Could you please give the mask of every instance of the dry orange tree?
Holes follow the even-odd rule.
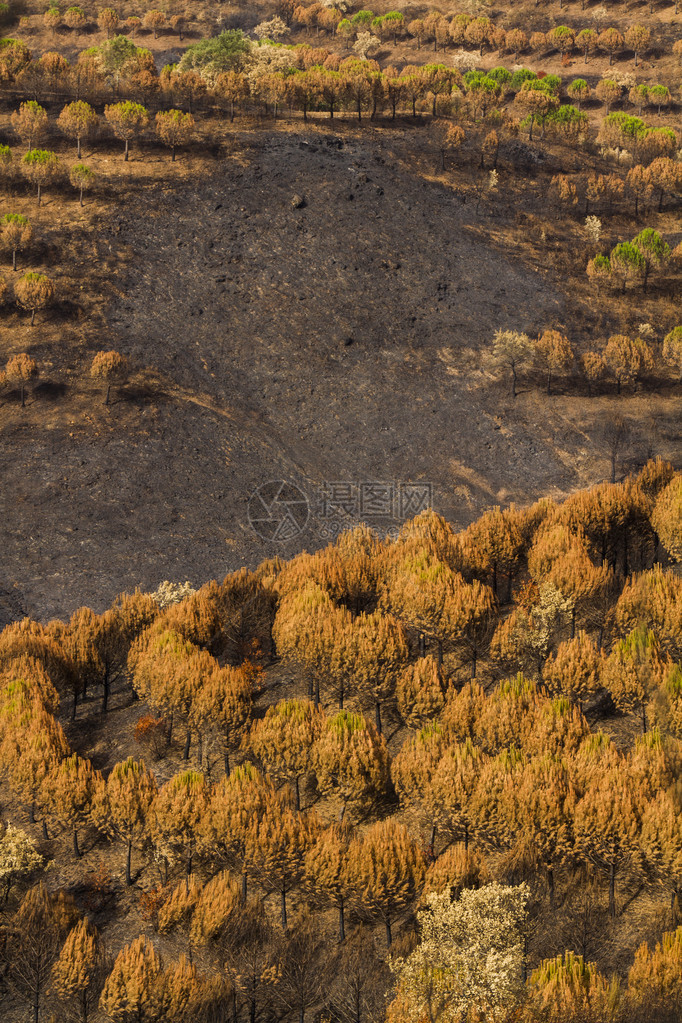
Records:
[[[102,379],[106,382],[105,405],[109,404],[112,382],[125,382],[129,372],[129,363],[127,358],[117,352],[111,351],[106,352],[102,351],[96,354],[93,360],[91,368],[91,376]]]

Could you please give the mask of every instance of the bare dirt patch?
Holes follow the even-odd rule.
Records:
[[[184,185],[152,182],[131,191],[96,233],[92,259],[109,304],[76,332],[81,351],[118,348],[142,370],[108,408],[82,375],[69,377],[63,393],[37,392],[22,415],[12,402],[1,409],[0,468],[7,486],[1,534],[8,592],[38,617],[68,613],[82,602],[101,610],[123,588],[156,586],[165,577],[199,583],[240,566],[325,543],[329,525],[315,505],[323,481],[425,481],[433,484],[434,506],[461,525],[492,504],[565,494],[608,473],[598,427],[613,402],[610,397],[589,400],[575,395],[576,385],[551,398],[526,385],[517,399],[482,366],[482,351],[500,325],[535,332],[549,326],[574,327],[576,303],[550,262],[536,263],[502,235],[520,210],[486,199],[479,209],[442,180],[431,180],[406,169],[404,131],[371,132],[331,126],[235,135],[223,160]],[[249,528],[246,503],[255,488],[272,479],[292,480],[308,495],[312,513],[306,529],[287,544],[266,543]],[[667,454],[678,439],[652,398],[629,398],[638,423],[632,457],[641,462],[652,448]]]

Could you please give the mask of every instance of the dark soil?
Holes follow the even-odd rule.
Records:
[[[571,318],[572,300],[564,296],[558,273],[532,265],[504,241],[502,230],[517,214],[486,197],[479,209],[443,181],[417,174],[405,164],[404,134],[311,129],[237,136],[216,171],[182,190],[160,185],[130,196],[97,238],[103,290],[111,294],[102,331],[84,332],[91,350],[117,348],[143,370],[105,406],[87,383],[71,386],[72,418],[62,414],[45,425],[45,395],[33,395],[23,413],[4,414],[0,460],[5,497],[0,544],[4,554],[4,585],[15,603],[41,618],[69,613],[82,602],[102,610],[121,589],[154,588],[163,578],[201,583],[239,566],[321,545],[341,526],[365,517],[355,508],[347,519],[318,507],[324,481],[431,482],[435,507],[455,523],[464,524],[489,505],[563,494],[607,474],[606,456],[591,437],[610,399],[576,400],[574,387],[549,399],[526,382],[513,402],[507,381],[484,369],[483,353],[498,326],[535,332]],[[268,481],[281,479],[299,485],[312,506],[305,529],[284,543],[263,541],[249,525],[247,507],[252,491]],[[399,526],[400,512],[371,521],[383,529]],[[646,458],[648,439],[642,438],[634,457]]]

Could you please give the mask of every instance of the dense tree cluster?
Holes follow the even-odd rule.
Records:
[[[125,883],[143,882],[149,928],[107,957],[96,929],[69,897],[46,881],[26,890],[45,865],[27,834],[11,823],[0,840],[0,879],[16,905],[3,927],[7,993],[41,1018],[45,1005],[69,1005],[77,1018],[188,1020],[208,1011],[270,1020],[325,1004],[331,1019],[344,1020],[349,998],[359,1000],[358,1019],[374,1019],[370,1005],[389,985],[375,928],[392,951],[394,989],[387,1019],[421,1020],[425,1005],[441,1020],[505,1013],[518,1002],[527,1020],[565,1021],[568,1007],[607,1000],[611,1019],[638,1019],[639,1004],[682,996],[682,975],[667,981],[681,932],[658,933],[658,946],[642,945],[621,988],[591,963],[600,926],[616,932],[644,884],[669,905],[664,925],[676,924],[682,883],[679,778],[682,703],[679,576],[667,563],[681,559],[682,486],[671,465],[656,460],[633,479],[525,508],[494,509],[457,534],[433,511],[407,523],[394,541],[360,526],[317,553],[268,562],[164,602],[140,593],[121,597],[101,616],[83,607],[67,622],[19,622],[0,633],[0,746],[4,785],[43,829],[43,843],[68,833],[75,863],[93,843],[114,843]],[[59,712],[111,714],[134,695],[161,728],[149,753],[176,765],[159,780],[139,756],[129,755],[103,773],[68,742]],[[568,925],[590,891],[607,902],[609,923],[584,922],[580,942]],[[268,675],[283,668],[297,680],[289,696],[269,701]],[[566,339],[543,336],[539,349],[549,376]],[[615,743],[605,732],[616,713],[631,739]],[[201,967],[183,955],[201,948]],[[486,969],[474,949],[489,948]]]

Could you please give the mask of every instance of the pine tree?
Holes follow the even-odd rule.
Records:
[[[181,929],[186,934],[191,960],[192,948],[192,939],[194,928],[194,916],[204,891],[193,873],[189,879],[183,878],[174,886],[158,909],[157,925],[160,933],[170,933]]]
[[[205,741],[205,754],[207,771],[210,775],[210,750],[215,746],[222,758],[226,776],[230,774],[230,757],[241,745],[244,740],[252,711],[254,674],[247,665],[235,668],[228,666],[220,668],[216,664],[215,668],[206,678],[193,697],[190,710],[190,722]]]
[[[309,701],[284,700],[268,708],[264,717],[255,724],[249,735],[249,746],[271,777],[290,782],[293,786],[296,810],[300,810],[300,797],[299,782],[311,769],[310,759],[311,749],[322,733],[325,722],[324,714]]]
[[[161,1018],[167,1023],[193,1023],[198,1019],[206,1019],[210,1012],[211,1007],[223,1004],[229,995],[224,983],[218,978],[200,973],[196,966],[182,954],[178,961],[164,970],[161,978],[162,998]]]
[[[404,627],[391,616],[377,612],[372,614],[358,616],[353,625],[355,654],[353,674],[359,697],[365,705],[373,706],[375,711],[375,721],[378,734],[382,734],[382,720],[381,711],[382,703],[394,697],[396,681],[401,668],[408,658],[408,648]]]
[[[415,900],[422,886],[425,870],[423,857],[404,826],[390,819],[377,822],[351,843],[348,856],[348,868],[354,895],[354,901],[359,911],[383,922],[385,927],[387,947],[392,945],[392,928],[395,922]]]
[[[315,898],[332,905],[338,912],[338,934],[340,943],[345,940],[345,908],[348,902],[351,889],[350,879],[348,871],[348,857],[352,833],[349,827],[343,824],[332,824],[322,831],[306,854],[305,869],[305,887]]]
[[[673,932],[665,932],[653,951],[644,943],[636,950],[634,962],[628,974],[627,996],[627,1006],[630,1011],[641,1010],[643,1018],[652,1018],[672,1021],[677,1018],[682,1010],[682,926]]]
[[[447,741],[443,730],[438,721],[426,726],[404,743],[391,765],[391,778],[402,803],[414,807],[420,815],[424,817],[430,829],[429,846],[433,854],[437,823],[436,818],[439,809],[435,799],[426,798],[433,790],[433,780],[439,764],[447,747]]]
[[[81,1023],[88,1023],[96,1010],[105,977],[105,963],[98,930],[84,918],[70,931],[52,971],[52,981],[54,989],[63,1007],[71,1019],[77,1020]]]
[[[363,716],[343,711],[327,720],[325,728],[313,750],[311,758],[318,780],[318,786],[321,792],[338,796],[342,802],[338,820],[342,820],[350,803],[357,803],[360,807],[370,802],[384,791],[388,780],[389,766],[388,752],[384,740]]]
[[[637,793],[630,790],[623,764],[595,774],[594,779],[576,805],[574,815],[575,842],[578,854],[590,861],[608,878],[609,892],[609,914],[614,919],[616,914],[616,885],[618,877],[628,869],[638,870],[640,857],[640,809]]]
[[[419,729],[442,711],[445,701],[445,687],[441,672],[432,658],[424,657],[403,668],[398,677],[396,684],[396,694],[399,713],[405,723]]]
[[[193,771],[186,771],[174,776],[160,788],[154,802],[151,817],[151,833],[159,851],[167,862],[181,860],[185,862],[187,878],[192,872],[193,862],[202,831],[203,821],[209,809],[209,792],[203,774]]]
[[[107,978],[100,998],[99,1007],[114,1023],[156,1023],[161,1015],[163,1004],[163,979],[160,959],[152,943],[143,934],[119,951],[111,972]]]
[[[663,681],[664,670],[660,655],[658,642],[654,633],[639,626],[631,632],[625,639],[618,642],[605,662],[603,674],[603,684],[611,695],[617,707],[625,713],[636,713],[641,715],[643,732],[647,732],[647,708],[654,694]]]
[[[528,982],[528,1000],[522,1019],[528,1023],[540,1023],[540,1021],[570,1023],[615,1023],[620,1018],[621,994],[616,978],[609,982],[599,971],[593,963],[585,963],[583,957],[567,951],[564,956],[544,960],[533,972]]]
[[[0,710],[0,759],[12,768],[7,773],[7,780],[10,787],[22,801],[28,804],[31,823],[35,822],[35,813],[38,808],[45,812],[49,802],[46,784],[50,776],[69,753],[69,746],[62,728],[55,718],[40,707],[34,707],[20,715],[15,715],[11,704]],[[43,829],[45,834],[46,823],[43,817]]]
[[[137,762],[131,757],[125,761],[117,763],[111,770],[105,785],[101,787],[93,806],[93,816],[99,828],[124,842],[127,848],[125,875],[128,886],[132,883],[131,865],[133,846],[148,839],[150,832],[150,819],[157,794],[157,785],[153,774],[147,770],[143,762]]]
[[[658,792],[645,808],[642,821],[642,846],[647,863],[661,886],[670,894],[671,916],[674,922],[677,918],[682,897],[682,818],[679,811],[677,792]]]
[[[188,893],[186,886],[180,885],[176,888],[177,897],[171,896],[160,919],[160,924],[169,929],[191,913],[190,938],[196,944],[207,944],[220,941],[226,929],[241,910],[242,902],[240,887],[228,870],[216,874],[199,892],[194,881]]]
[[[457,692],[450,690],[439,723],[450,741],[461,742],[469,738],[473,739],[478,731],[479,718],[484,714],[487,703],[487,697],[482,687],[474,681],[469,681]]]
[[[518,786],[508,793],[510,798],[503,810],[510,823],[514,843],[507,859],[508,865],[514,870],[542,870],[546,877],[551,911],[555,909],[555,875],[558,868],[568,860],[573,851],[572,817],[575,798],[567,763],[548,757],[534,757],[523,765]]]
[[[45,799],[49,812],[66,826],[71,827],[73,835],[73,850],[76,858],[80,858],[78,835],[79,828],[89,823],[92,818],[93,799],[103,783],[101,774],[93,769],[89,760],[84,759],[75,753],[63,759],[46,777],[44,784]]]
[[[247,763],[236,768],[213,789],[210,800],[209,812],[204,815],[201,827],[201,848],[204,853],[214,856],[242,874],[242,900],[246,900],[248,874],[252,865],[253,837],[260,821],[269,809],[278,803],[277,796],[270,780],[263,777],[252,764]]]
[[[466,850],[475,827],[475,819],[472,813],[472,806],[482,765],[480,751],[467,739],[463,744],[447,748],[444,752],[433,775],[432,780],[424,795],[424,802],[428,813],[436,826],[446,835],[449,840],[462,841]]]
[[[543,681],[551,695],[566,697],[582,709],[583,704],[601,688],[604,665],[603,655],[598,651],[589,636],[581,630],[575,638],[563,642],[559,645],[555,654],[550,655],[543,669]]]
[[[672,571],[663,569],[660,565],[655,565],[652,570],[635,575],[626,582],[613,613],[614,626],[619,636],[624,637],[631,633],[636,627],[641,626],[654,632],[661,647],[661,654],[670,656],[677,661],[682,654],[682,580]]]
[[[491,876],[484,857],[480,849],[466,848],[462,842],[450,846],[441,853],[428,868],[425,875],[424,893],[438,893],[447,892],[451,900],[457,899],[464,889],[479,888],[490,882]]]
[[[513,581],[521,566],[525,543],[520,524],[519,514],[513,508],[503,509],[497,507],[492,510],[484,513],[461,534],[463,553],[469,565],[491,585],[493,592],[498,599],[510,601]],[[500,596],[500,586],[502,579],[506,579],[506,586],[504,598]]]
[[[682,542],[680,538],[680,522],[682,518],[682,476],[676,475],[659,496],[654,508],[651,521],[663,544],[673,559],[678,562],[682,559]]]
[[[53,968],[66,935],[76,922],[77,916],[72,901],[62,896],[51,896],[42,881],[25,895],[17,912],[6,932],[6,944],[3,951],[8,965],[7,980],[11,991],[20,1002],[30,1010],[33,1023],[39,1023],[48,993]]]
[[[254,872],[263,886],[276,892],[280,898],[281,920],[282,930],[287,931],[287,894],[300,885],[305,873],[306,855],[314,843],[319,827],[318,821],[310,815],[298,813],[285,804],[276,805],[263,816],[253,832],[252,863]]]

